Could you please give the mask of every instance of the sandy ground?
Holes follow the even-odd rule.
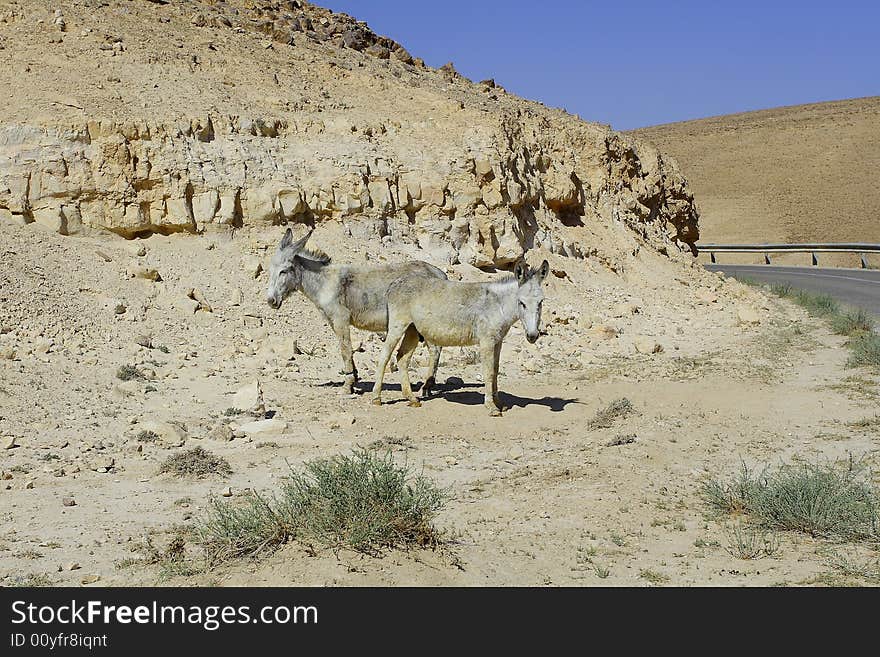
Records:
[[[441,395],[415,410],[399,402],[398,374],[390,375],[389,404],[376,409],[366,395],[340,396],[336,341],[308,300],[294,295],[277,313],[264,304],[265,273],[254,276],[257,263],[266,263],[282,227],[197,237],[181,235],[128,242],[114,238],[64,238],[36,228],[10,226],[0,233],[0,436],[18,446],[0,450],[0,576],[7,585],[38,575],[56,584],[293,585],[297,584],[482,585],[756,585],[860,582],[829,574],[829,543],[781,533],[778,554],[750,562],[728,554],[730,523],[709,518],[699,493],[707,476],[731,476],[743,462],[756,467],[796,459],[832,461],[853,455],[876,467],[880,458],[880,436],[846,423],[876,414],[880,385],[877,375],[845,368],[844,341],[797,309],[712,273],[684,270],[675,291],[651,283],[650,272],[679,266],[645,250],[619,274],[589,260],[576,263],[552,255],[544,318],[546,335],[530,346],[516,327],[504,343],[500,383],[507,410],[502,418],[488,418],[482,405],[478,366],[470,349],[446,349],[440,369]],[[197,523],[211,495],[273,490],[287,470],[315,457],[346,453],[356,446],[385,448],[447,489],[452,498],[436,522],[452,539],[441,551],[391,551],[380,557],[309,550],[295,542],[260,562],[236,562],[196,576],[165,579],[157,566],[124,566],[147,534],[161,547],[178,527]],[[232,392],[259,379],[267,407],[286,426],[272,433],[218,440]],[[198,445],[230,460],[234,474],[182,481],[157,471],[167,456]],[[416,254],[394,246],[353,241],[336,225],[321,225],[312,239],[334,257],[396,261]],[[631,400],[637,412],[605,430],[585,428],[598,409],[621,396]],[[360,333],[357,360],[368,388],[381,339]],[[153,421],[177,422],[181,437],[140,444],[135,436]],[[140,367],[149,380],[121,382],[114,374],[126,363]],[[128,276],[132,264],[159,270],[159,283]],[[491,275],[459,265],[447,269],[452,277],[487,278]],[[195,311],[186,294],[195,287],[212,308]],[[648,339],[664,347],[661,353],[639,354],[633,344]],[[632,443],[610,446],[620,436],[635,437]],[[426,351],[420,349],[417,365],[422,372]],[[149,335],[153,349],[138,345]]]
[[[779,108],[651,127],[633,132],[652,141],[676,159],[695,194],[701,213],[700,224],[701,242],[729,243],[778,242],[880,242],[880,197],[875,174],[880,163],[880,97],[857,99]]]

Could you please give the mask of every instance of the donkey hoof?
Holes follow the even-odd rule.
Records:
[[[422,406],[421,402],[417,399],[414,399],[409,401],[407,405],[411,407],[420,407]]]
[[[373,398],[371,401],[372,404],[376,406],[380,406],[382,405],[382,401],[381,398]]]

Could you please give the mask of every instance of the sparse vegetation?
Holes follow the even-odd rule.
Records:
[[[757,559],[766,556],[772,556],[778,552],[779,546],[779,541],[773,534],[760,527],[739,523],[727,530],[727,537],[728,541],[725,549],[730,555],[740,559],[747,560]]]
[[[11,578],[10,586],[35,588],[44,587],[50,587],[56,584],[55,580],[45,573],[31,573],[24,575],[16,575]]]
[[[36,550],[32,549],[28,549],[13,555],[18,558],[28,559],[32,560],[42,558],[44,555],[40,552]]]
[[[621,398],[612,402],[607,406],[599,410],[593,418],[588,422],[587,426],[588,430],[593,430],[603,428],[609,428],[613,426],[614,422],[627,416],[634,412],[634,407],[631,401],[626,398]]]
[[[836,553],[831,555],[829,564],[832,568],[846,576],[859,578],[872,583],[880,584],[880,560],[870,561],[855,558],[844,554]]]
[[[159,435],[152,431],[148,430],[141,430],[135,437],[136,441],[144,443],[150,443],[155,442],[159,439]]]
[[[118,368],[116,374],[116,378],[122,381],[137,380],[144,380],[145,378],[142,372],[134,365],[126,364],[128,365],[123,365]]]
[[[730,482],[711,480],[705,483],[702,493],[712,509],[725,514],[745,514],[763,529],[800,531],[811,535],[846,541],[854,541],[880,538],[880,498],[865,470],[851,461],[845,469],[829,465],[803,464],[784,465],[773,471],[766,469],[759,474],[753,474],[744,464],[739,474]]]
[[[659,572],[648,569],[642,569],[639,573],[639,577],[653,584],[661,584],[669,581],[669,577]]]
[[[440,535],[431,522],[445,502],[445,494],[430,481],[420,476],[414,476],[406,467],[395,464],[389,453],[381,454],[366,450],[357,450],[353,454],[308,462],[302,471],[291,470],[277,497],[267,498],[254,494],[238,505],[215,499],[198,528],[198,538],[210,563],[245,556],[255,557],[292,539],[336,548],[345,547],[366,553],[374,553],[385,547],[435,546],[440,542]]]
[[[159,580],[163,581],[175,576],[190,576],[203,571],[198,563],[187,555],[186,548],[187,532],[179,528],[174,531],[171,539],[164,549],[157,548],[150,534],[146,536],[145,540],[134,548],[134,551],[143,554],[142,558],[130,557],[121,560],[114,565],[120,570],[138,566],[153,565],[159,566]]]
[[[178,477],[202,477],[215,474],[225,476],[232,473],[232,469],[227,460],[217,456],[200,447],[180,452],[167,458],[160,466],[159,473],[170,473]]]
[[[224,416],[228,417],[232,417],[244,414],[243,410],[233,407],[229,407],[223,412]]]
[[[610,570],[608,567],[596,564],[594,567],[594,571],[597,577],[601,579],[606,579],[610,574]]]
[[[866,429],[871,430],[876,429],[880,429],[880,415],[875,415],[872,417],[868,417],[855,421],[847,423],[848,426],[860,429]]]
[[[852,367],[868,367],[876,370],[880,370],[880,335],[873,333],[863,333],[855,336],[846,343],[852,352],[847,362],[847,366]]]
[[[870,314],[862,309],[843,309],[834,298],[826,294],[819,294],[794,288],[786,284],[770,285],[770,291],[780,297],[790,299],[807,310],[811,315],[828,320],[831,327],[836,333],[850,337],[847,343],[851,353],[847,363],[847,367],[867,367],[880,370],[880,336],[876,333]]]
[[[638,437],[634,434],[630,434],[628,435],[618,435],[612,440],[605,444],[609,447],[620,446],[634,443]]]

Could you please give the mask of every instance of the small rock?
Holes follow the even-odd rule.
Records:
[[[706,289],[702,289],[697,292],[697,298],[699,303],[706,304],[717,303],[719,297],[713,291]]]
[[[246,328],[257,328],[262,326],[263,322],[262,317],[253,314],[245,313],[242,319],[243,323]]]
[[[606,325],[599,325],[591,328],[589,333],[601,340],[608,340],[617,337],[618,331],[613,327]]]
[[[150,421],[137,425],[137,433],[144,431],[154,432],[164,444],[171,446],[182,446],[185,442],[187,438],[187,433],[183,428],[176,424],[168,422]]]
[[[16,356],[16,350],[11,347],[4,347],[0,349],[0,360],[14,360]]]
[[[142,243],[136,241],[126,245],[126,250],[133,255],[138,257],[142,257],[147,254],[147,250],[146,246]],[[114,81],[118,82],[120,80],[117,79]]]
[[[273,418],[274,419],[259,420],[243,424],[235,429],[234,433],[238,436],[251,436],[257,434],[276,434],[283,433],[287,428],[287,423],[281,420]]]
[[[135,343],[143,347],[150,349],[152,348],[152,340],[151,336],[147,335],[140,335],[135,338]]]
[[[101,579],[99,575],[91,574],[93,575],[87,575],[81,579],[81,585],[87,585],[92,584],[97,582]]]
[[[48,354],[52,349],[54,345],[54,341],[41,338],[36,343],[34,347],[34,352],[38,354]]]
[[[638,305],[631,303],[622,303],[615,306],[612,310],[612,316],[616,318],[624,317],[636,314],[640,312],[640,308]]]
[[[634,340],[634,347],[637,352],[643,354],[652,354],[661,353],[663,350],[663,346],[655,341],[653,338],[645,337],[636,337]]]
[[[129,266],[126,270],[127,275],[131,278],[139,278],[155,282],[161,281],[162,279],[158,271],[158,270],[138,264],[134,264]]]
[[[231,497],[233,494],[231,487],[226,487],[220,494],[224,497]]]
[[[113,304],[114,314],[121,315],[125,313],[127,309],[125,304],[122,302],[114,302]]]
[[[233,291],[232,296],[230,300],[230,306],[239,306],[243,304],[244,300],[244,294],[242,290],[238,289]]]
[[[208,434],[209,439],[228,442],[234,439],[234,432],[227,422],[220,422],[212,428]]]
[[[258,258],[252,256],[244,260],[245,269],[254,279],[258,278],[260,274],[263,270],[262,261]]]
[[[231,399],[230,406],[241,410],[254,416],[261,417],[265,417],[265,408],[262,389],[258,380],[252,382],[238,389]]]
[[[3,446],[5,450],[8,450],[16,448],[20,446],[17,441],[17,438],[14,436],[7,436],[3,438]]]
[[[115,466],[115,458],[108,456],[102,456],[90,462],[90,469],[94,471],[105,473],[110,471]]]
[[[744,306],[737,308],[737,317],[740,324],[745,325],[751,325],[760,324],[761,320],[760,316],[755,308]]]
[[[75,498],[71,497],[65,497],[63,498],[62,499],[62,505],[66,507],[72,507],[77,505]]]
[[[79,563],[77,562],[70,562],[64,566],[64,569],[70,571],[79,570],[81,567]]]
[[[198,301],[189,297],[183,297],[178,300],[177,305],[179,309],[189,314],[195,314],[198,310],[200,306]]]
[[[190,299],[195,300],[198,304],[198,309],[203,310],[209,312],[213,312],[212,306],[208,302],[203,294],[200,290],[196,288],[192,288],[187,295]]]

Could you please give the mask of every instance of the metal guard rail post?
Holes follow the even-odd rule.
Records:
[[[866,254],[871,252],[880,253],[880,244],[872,243],[803,243],[795,244],[772,243],[766,244],[696,244],[698,252],[709,252],[712,264],[716,263],[715,253],[720,252],[743,253],[763,253],[765,264],[770,264],[769,253],[794,252],[807,252],[811,254],[811,261],[813,266],[818,266],[818,260],[817,253],[828,252],[836,252],[855,253],[859,255],[861,267],[866,270],[868,266]]]

